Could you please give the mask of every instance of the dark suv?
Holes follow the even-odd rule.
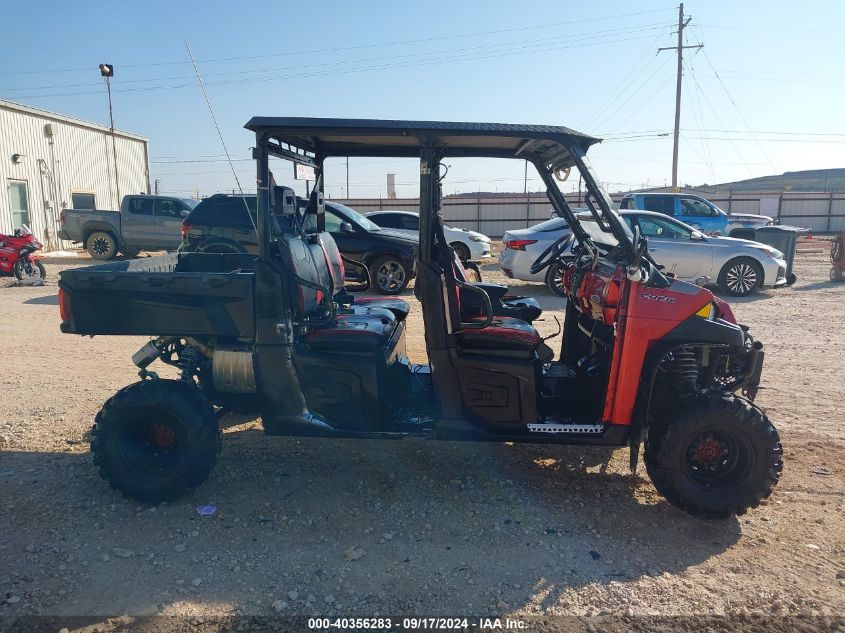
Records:
[[[418,249],[417,237],[381,228],[351,208],[328,200],[325,204],[326,231],[331,234],[344,256],[364,264],[368,269],[374,289],[381,294],[400,294],[415,275],[415,265]],[[257,254],[256,232],[245,208],[244,199],[240,195],[217,194],[203,200],[182,222],[182,252],[224,252]],[[255,220],[256,196],[248,194],[245,198],[251,214]],[[308,216],[310,224],[305,227],[306,232],[316,231],[314,216]],[[303,209],[307,201],[297,200]]]

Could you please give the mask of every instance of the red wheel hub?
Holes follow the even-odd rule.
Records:
[[[176,441],[176,434],[170,427],[162,424],[155,424],[152,428],[152,441],[158,448],[167,449],[173,448]]]
[[[708,436],[700,439],[696,446],[693,447],[691,456],[692,460],[702,464],[712,463],[722,457],[728,450],[726,446],[711,436]]]

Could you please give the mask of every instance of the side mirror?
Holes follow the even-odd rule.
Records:
[[[690,240],[697,241],[701,241],[705,239],[704,236],[701,232],[695,230],[693,230],[690,236]]]
[[[186,209],[184,209],[180,211],[180,215],[182,218],[186,218],[190,213],[190,211]]]
[[[346,234],[354,234],[354,229],[351,223],[345,221],[340,223],[340,232]]]

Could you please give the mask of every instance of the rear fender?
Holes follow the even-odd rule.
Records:
[[[83,224],[82,237],[82,243],[87,244],[88,239],[92,233],[101,231],[111,234],[115,239],[119,248],[125,245],[120,233],[119,227],[104,221],[90,221]]]

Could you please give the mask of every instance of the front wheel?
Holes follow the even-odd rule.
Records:
[[[28,260],[24,258],[19,258],[14,265],[14,275],[18,280],[31,279],[46,279],[46,270],[39,260]]]
[[[410,280],[410,275],[405,263],[393,256],[384,256],[376,259],[370,269],[371,273],[371,278],[375,283],[375,289],[378,293],[386,295],[395,295],[401,293],[407,286]]]
[[[669,413],[669,419],[652,422],[645,442],[645,462],[648,473],[657,490],[672,504],[693,515],[705,518],[726,518],[732,515],[741,515],[770,495],[779,478],[782,467],[782,448],[777,430],[762,411],[751,403],[732,394],[705,394],[695,396],[676,404]]]
[[[467,245],[460,242],[455,242],[451,244],[451,245],[461,262],[466,262],[470,260],[471,254],[470,250]]]
[[[732,296],[742,297],[750,294],[763,285],[763,278],[764,274],[761,265],[755,260],[748,257],[739,257],[728,262],[723,268],[718,277],[718,286],[726,293]]]
[[[566,297],[564,282],[564,275],[567,265],[565,262],[559,260],[550,266],[546,278],[546,283],[550,290],[556,295],[562,297]]]
[[[91,453],[100,474],[112,487],[128,497],[142,502],[157,503],[176,499],[192,491],[207,479],[216,462],[220,444],[217,418],[212,407],[195,385],[181,381],[152,379],[135,383],[122,389],[105,404],[97,416],[91,434]]]

